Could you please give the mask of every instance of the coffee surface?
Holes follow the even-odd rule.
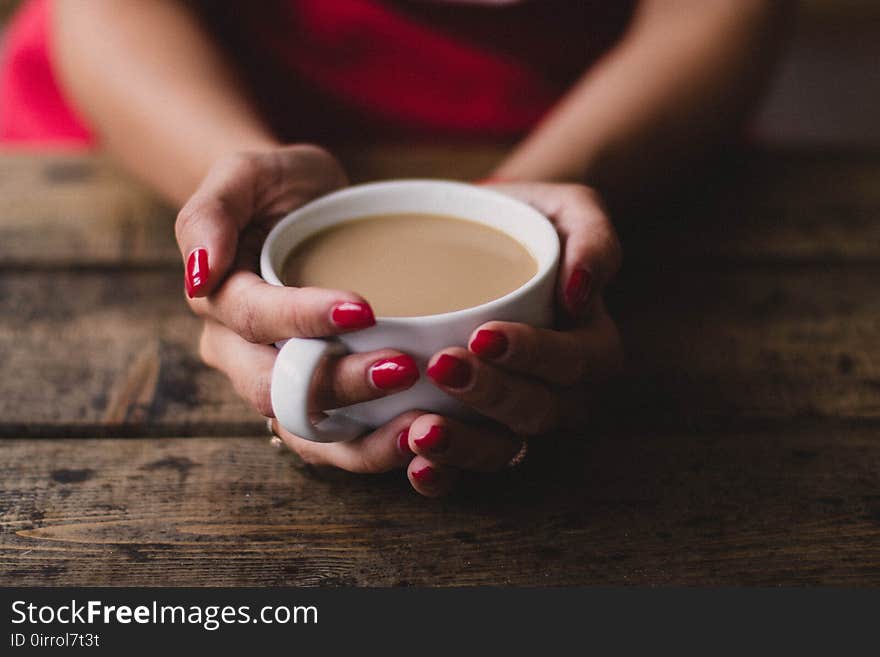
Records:
[[[432,315],[477,306],[505,295],[523,285],[537,273],[537,263],[525,247],[507,234],[479,223],[451,216],[431,214],[402,213],[374,215],[352,219],[318,232],[299,244],[287,258],[282,271],[283,283],[293,286],[311,286],[354,291],[365,297],[378,317],[398,317]]]

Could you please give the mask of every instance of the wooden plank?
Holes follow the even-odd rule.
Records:
[[[123,174],[106,159],[74,154],[48,156],[15,154],[0,157],[0,264],[32,266],[104,265],[123,262],[134,264],[172,264],[181,261],[174,242],[173,224],[175,215],[152,194]]]
[[[72,153],[48,155],[0,152],[0,265],[59,266],[123,264],[138,265],[174,265],[181,259],[173,238],[174,211],[104,157]],[[400,145],[382,149],[352,148],[342,155],[354,180],[360,181],[394,177],[440,177],[469,179],[484,176],[502,154],[498,147],[418,147]]]
[[[880,253],[880,154],[813,150],[779,150],[772,151],[732,152],[703,169],[700,175],[689,176],[667,195],[646,207],[635,207],[628,215],[615,217],[628,255],[626,267],[638,266],[644,260],[684,260],[782,263],[876,261]]]
[[[0,441],[0,584],[33,585],[555,585],[600,584],[681,585],[880,585],[880,498],[875,487],[880,455],[874,430],[835,428],[798,432],[716,432],[680,434],[632,433],[534,445],[529,462],[521,470],[463,480],[456,495],[436,502],[416,496],[400,472],[373,477],[311,470],[270,448],[264,438]]]
[[[610,422],[634,422],[640,426],[697,424],[724,425],[763,420],[798,420],[809,424],[819,418],[874,421],[880,417],[880,328],[877,321],[880,311],[877,295],[872,292],[880,272],[877,266],[764,266],[687,269],[670,262],[669,269],[630,270],[615,287],[610,296],[613,311],[620,321],[632,373],[617,385],[606,388],[603,408]]]
[[[0,433],[80,435],[84,432],[125,434],[212,433],[231,430],[251,432],[264,426],[262,419],[233,393],[222,376],[202,365],[196,353],[200,322],[190,313],[183,299],[181,270],[131,272],[103,271],[78,272],[58,270],[0,274],[0,373]]]
[[[880,238],[880,154],[807,151],[778,151],[770,152],[732,152],[724,159],[705,168],[702,176],[693,176],[666,199],[616,219],[627,237],[628,265],[660,257],[682,259],[792,260],[796,261],[877,259]],[[0,266],[54,266],[126,264],[172,265],[180,261],[173,239],[173,212],[103,159],[84,156],[30,156],[0,155]],[[440,177],[470,179],[482,177],[503,154],[503,148],[488,146],[393,146],[343,149],[339,155],[357,181],[404,177]]]
[[[622,324],[633,373],[604,391],[609,398],[595,420],[612,426],[624,421],[642,427],[711,425],[751,421],[829,418],[872,421],[880,417],[880,324],[880,297],[875,293],[880,267],[868,265],[842,267],[773,267],[630,270],[612,290],[612,304]],[[261,419],[238,398],[221,376],[201,365],[195,350],[199,325],[182,300],[180,271],[52,271],[0,272],[0,435],[205,435],[260,431]]]

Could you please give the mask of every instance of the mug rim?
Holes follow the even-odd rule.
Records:
[[[459,319],[473,313],[481,313],[506,304],[525,294],[538,285],[549,275],[554,275],[560,256],[560,245],[558,233],[550,220],[530,204],[495,190],[456,180],[421,178],[401,178],[353,185],[334,191],[316,198],[287,214],[271,229],[262,246],[260,256],[260,273],[263,279],[272,285],[285,286],[272,263],[271,250],[280,236],[306,212],[319,212],[323,206],[332,204],[342,198],[385,189],[426,185],[466,190],[468,194],[476,193],[492,197],[501,202],[518,206],[520,210],[532,216],[545,232],[553,236],[548,238],[551,254],[544,262],[538,262],[538,268],[534,275],[523,284],[504,295],[481,304],[447,312],[428,315],[396,316],[376,316],[376,325],[407,325]],[[502,228],[493,227],[515,240],[525,248],[531,250],[522,241]],[[350,217],[338,223],[358,218]],[[480,223],[478,219],[466,219]]]

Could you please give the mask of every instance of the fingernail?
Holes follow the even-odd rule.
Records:
[[[208,254],[206,249],[201,247],[193,250],[188,257],[185,272],[185,285],[187,294],[189,298],[195,297],[204,287],[207,283],[210,272],[208,264]]]
[[[430,466],[425,466],[424,468],[412,471],[412,476],[417,482],[428,486],[433,485],[436,481],[436,471]]]
[[[360,329],[369,327],[375,325],[375,318],[371,308],[367,303],[353,302],[344,302],[334,305],[331,311],[331,318],[334,324],[343,329]]]
[[[404,354],[392,358],[376,361],[369,369],[369,376],[374,386],[382,390],[387,390],[410,387],[417,380],[419,375],[416,363],[410,356]]]
[[[414,438],[414,442],[420,449],[434,453],[441,453],[447,450],[449,446],[449,440],[443,427],[432,425],[429,429],[427,433],[420,437]]]
[[[442,385],[454,388],[460,388],[465,386],[469,381],[471,374],[471,369],[468,363],[456,357],[446,354],[442,354],[435,363],[427,368],[426,373],[432,380]]]
[[[406,457],[411,457],[415,455],[409,445],[409,428],[405,428],[398,434],[397,441],[399,451]]]
[[[497,331],[489,330],[479,330],[471,341],[469,346],[470,350],[480,357],[492,359],[497,358],[503,354],[507,349],[508,345],[508,341],[505,335]]]
[[[589,295],[592,282],[592,277],[588,271],[579,267],[573,271],[568,280],[564,290],[565,303],[569,311],[573,314],[578,314],[583,308]]]

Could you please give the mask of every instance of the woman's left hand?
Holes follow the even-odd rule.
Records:
[[[581,185],[541,183],[493,184],[493,188],[532,205],[552,221],[560,235],[563,247],[557,296],[558,330],[536,328],[525,324],[493,321],[476,328],[466,348],[450,346],[431,357],[426,374],[437,387],[490,419],[491,423],[472,425],[435,414],[408,412],[371,434],[350,443],[323,445],[302,440],[274,426],[284,442],[311,463],[333,465],[361,471],[385,471],[399,466],[408,459],[407,473],[415,490],[431,498],[450,491],[459,470],[492,471],[503,469],[519,452],[524,439],[558,430],[575,430],[584,424],[591,389],[621,369],[623,358],[619,333],[603,302],[602,290],[618,271],[621,260],[620,244],[595,192]]]

